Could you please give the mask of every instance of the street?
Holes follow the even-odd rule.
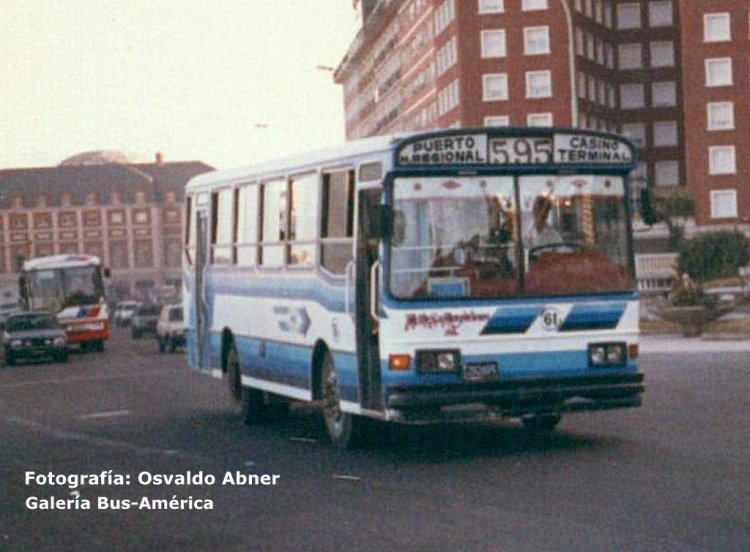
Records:
[[[0,550],[249,550],[594,551],[745,551],[750,543],[750,441],[750,372],[747,347],[659,352],[658,342],[651,337],[642,357],[647,391],[640,409],[569,415],[550,438],[533,437],[516,424],[470,426],[414,427],[376,425],[373,442],[360,451],[339,451],[326,444],[318,413],[298,405],[283,419],[248,428],[227,410],[222,383],[189,370],[182,353],[159,354],[154,338],[134,340],[118,329],[103,353],[72,353],[68,364],[28,364],[0,368]],[[64,484],[27,483],[27,474],[97,474],[107,470],[130,478],[129,484],[87,482],[73,489]],[[30,509],[29,497],[69,499],[74,505],[90,499],[92,509]],[[278,475],[275,484],[239,484],[236,474]],[[157,504],[156,509],[98,509],[100,497],[107,503]],[[173,480],[155,485],[156,473],[167,479],[186,473],[186,485]],[[175,497],[178,509],[160,509]],[[209,503],[213,509],[191,509],[190,505]],[[205,481],[189,480],[200,473]]]

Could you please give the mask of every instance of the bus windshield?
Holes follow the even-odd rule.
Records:
[[[87,266],[61,269],[34,270],[27,272],[28,290],[28,303],[31,310],[43,309],[58,312],[69,306],[97,304],[104,295],[101,275],[99,266]]]
[[[628,226],[623,178],[619,176],[589,175],[530,175],[524,176],[396,178],[393,191],[394,224],[389,269],[390,292],[395,298],[410,299],[456,297],[476,298],[489,297],[546,296],[633,291],[634,281],[628,259]]]

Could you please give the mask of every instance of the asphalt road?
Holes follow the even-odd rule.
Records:
[[[642,364],[647,377],[647,393],[641,409],[567,416],[551,439],[535,439],[514,424],[420,428],[378,425],[374,440],[363,451],[337,451],[326,444],[315,412],[295,407],[286,419],[247,429],[225,409],[222,384],[188,369],[181,354],[159,354],[152,339],[132,341],[123,333],[110,342],[105,353],[72,354],[68,364],[39,364],[0,368],[0,551],[127,550],[230,550],[607,551],[747,551],[750,547],[750,365],[747,351],[645,353]],[[76,489],[25,482],[26,472],[68,475],[98,473],[104,470],[130,477],[130,485],[86,484]],[[143,499],[212,501],[213,510],[97,509],[99,499],[131,500],[140,505]],[[140,484],[138,474],[184,474],[188,471],[216,477],[214,485]],[[91,500],[92,510],[31,510],[28,497]],[[222,485],[224,474],[236,472],[279,477],[276,485]]]

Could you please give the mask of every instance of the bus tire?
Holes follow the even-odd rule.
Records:
[[[5,356],[5,363],[10,366],[12,366],[16,363],[15,357],[12,353],[8,352]]]
[[[157,336],[157,340],[158,348],[159,352],[164,353],[166,348],[165,342],[162,338]]]
[[[231,408],[233,412],[241,413],[243,410],[243,390],[241,382],[241,374],[239,358],[235,345],[232,342],[226,355],[226,371],[225,373],[227,385],[227,390]]]
[[[322,359],[321,382],[323,409],[323,418],[327,434],[331,443],[338,448],[347,449],[354,448],[361,443],[364,431],[364,419],[342,411],[340,405],[340,391],[335,372],[333,359],[329,351],[325,351]]]
[[[104,340],[97,340],[92,343],[93,350],[99,352],[103,352],[105,349],[105,344]]]
[[[537,434],[545,434],[552,433],[556,428],[562,418],[561,414],[551,413],[541,413],[539,414],[534,414],[522,417],[521,419],[524,426],[528,431]]]

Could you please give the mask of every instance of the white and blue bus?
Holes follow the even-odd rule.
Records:
[[[349,446],[362,436],[365,418],[410,423],[517,418],[534,430],[552,431],[565,413],[639,406],[644,386],[638,367],[638,305],[634,271],[627,178],[635,163],[633,146],[617,135],[570,129],[534,128],[473,128],[367,139],[336,148],[235,170],[224,170],[197,176],[187,184],[184,286],[188,357],[191,366],[225,380],[233,403],[248,424],[265,414],[278,401],[310,401],[321,405],[330,441],[339,446]]]

